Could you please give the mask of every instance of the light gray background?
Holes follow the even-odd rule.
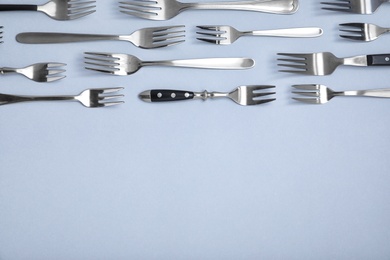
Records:
[[[389,99],[336,98],[326,105],[316,106],[296,103],[291,98],[291,85],[302,83],[324,84],[338,90],[389,87],[389,68],[339,68],[332,76],[318,77],[277,73],[276,52],[308,52],[331,51],[340,57],[354,55],[390,52],[390,36],[385,36],[372,43],[349,42],[339,38],[337,24],[345,22],[369,22],[390,26],[388,15],[390,6],[383,5],[375,15],[351,15],[321,11],[319,1],[302,0],[297,14],[284,16],[251,12],[219,11],[187,11],[169,21],[147,21],[119,13],[117,1],[99,0],[96,14],[79,20],[64,22],[52,20],[43,14],[26,12],[0,13],[5,43],[0,46],[1,66],[25,66],[36,62],[51,61],[67,63],[67,78],[51,84],[38,84],[18,75],[0,76],[1,93],[43,95],[76,94],[86,88],[124,87],[125,104],[113,108],[88,109],[76,103],[26,103],[0,107],[0,259],[331,259],[390,259],[390,178]],[[143,59],[159,59],[217,57],[250,57],[256,59],[256,68],[244,71],[225,71],[148,67],[128,77],[110,76],[83,70],[83,51],[99,51],[135,54]],[[128,33],[143,27],[186,24],[186,43],[165,49],[141,50],[126,42],[109,42],[50,45],[23,45],[15,42],[14,37],[18,32],[43,31],[106,33]],[[244,84],[276,84],[277,101],[265,105],[250,107],[239,106],[228,100],[193,101],[176,103],[150,104],[140,101],[137,96],[143,90],[154,88],[227,91]],[[231,46],[215,46],[195,40],[195,26],[204,24],[228,24],[243,30],[311,26],[321,26],[324,30],[324,36],[314,39],[242,38]],[[32,0],[6,2],[38,3]]]

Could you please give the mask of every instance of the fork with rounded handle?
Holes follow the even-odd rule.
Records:
[[[291,93],[299,95],[306,97],[293,97],[293,99],[306,103],[313,104],[322,104],[326,103],[334,97],[339,96],[354,96],[367,97],[386,98],[390,98],[390,88],[378,89],[359,90],[349,91],[335,91],[323,85],[317,84],[303,84],[301,85],[295,85],[291,86],[300,91],[294,91]]]
[[[388,33],[390,32],[390,28],[386,28],[378,26],[378,25],[366,23],[342,23],[344,24],[340,24],[341,29],[339,30],[341,31],[345,33],[346,34],[341,34],[340,37],[352,40],[362,41],[366,41],[366,42],[375,40],[376,39],[383,34]]]

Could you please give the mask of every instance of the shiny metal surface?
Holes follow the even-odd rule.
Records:
[[[248,69],[253,67],[255,63],[254,59],[244,58],[213,58],[197,59],[175,60],[145,61],[143,61],[132,55],[125,54],[105,53],[85,52],[85,64],[90,65],[86,67],[86,69],[106,73],[117,75],[129,75],[134,73],[144,66],[164,66],[179,67],[196,68],[219,69]]]
[[[61,96],[24,96],[16,95],[0,94],[0,105],[12,104],[15,103],[37,101],[77,101],[86,107],[92,108],[95,107],[101,107],[117,105],[125,102],[122,101],[108,101],[110,100],[120,98],[124,95],[113,95],[109,93],[117,92],[124,88],[102,88],[100,89],[89,89],[85,90],[78,95],[72,96],[73,95]],[[111,95],[105,95],[109,94]]]
[[[362,41],[372,41],[376,39],[381,35],[385,33],[389,33],[390,32],[390,28],[386,28],[378,26],[374,24],[364,23],[345,23],[340,25],[341,29],[339,30],[346,33],[347,34],[341,34],[340,37],[353,40]]]
[[[92,34],[83,34],[61,33],[51,33],[37,32],[21,33],[16,36],[16,40],[21,43],[36,44],[61,43],[91,41],[112,40],[127,41],[133,43],[135,46],[146,49],[160,48],[177,44],[184,42],[184,24],[179,26],[168,26],[144,28],[136,31],[129,35],[114,35]]]
[[[271,30],[249,31],[239,31],[231,26],[225,25],[207,25],[203,26],[197,26],[201,31],[196,32],[199,34],[204,36],[196,39],[215,44],[226,45],[230,44],[234,42],[242,36],[262,36],[285,37],[305,38],[312,37],[318,37],[322,35],[324,31],[320,28],[314,27],[299,28],[277,29]]]
[[[356,56],[355,57],[339,58],[335,56],[329,52],[322,52],[318,53],[298,53],[294,54],[290,53],[278,53],[278,55],[290,57],[288,58],[281,58],[277,60],[282,61],[289,62],[286,64],[277,64],[281,66],[293,68],[290,70],[278,70],[282,72],[298,73],[310,75],[328,75],[334,72],[337,67],[341,65],[360,66],[367,66],[367,59],[366,55]]]
[[[37,63],[23,68],[14,68],[6,67],[0,68],[0,74],[2,75],[12,73],[16,73],[21,74],[30,79],[37,82],[51,82],[59,80],[66,77],[60,74],[66,71],[60,67],[65,66],[67,64],[59,63]]]
[[[271,0],[263,1],[259,0],[251,1],[233,1],[223,2],[219,1],[206,3],[205,2],[195,3],[185,3],[174,0],[156,0],[152,1],[148,0],[132,0],[134,1],[120,2],[120,9],[122,13],[146,19],[157,20],[168,20],[179,14],[180,12],[191,9],[208,9],[233,10],[254,11],[278,14],[291,14],[296,12],[299,5],[297,0]]]
[[[359,14],[371,14],[375,12],[381,4],[388,2],[390,2],[390,0],[336,0],[338,1],[326,2],[321,2],[325,7],[321,8],[325,10],[336,11],[347,12]]]
[[[322,104],[326,103],[334,97],[337,96],[352,96],[369,97],[386,98],[390,98],[390,89],[371,89],[367,90],[345,91],[335,91],[323,85],[315,84],[306,84],[302,85],[293,85],[294,88],[301,91],[293,91],[293,93],[299,95],[306,96],[305,98],[293,97],[295,100],[307,103],[314,104]]]

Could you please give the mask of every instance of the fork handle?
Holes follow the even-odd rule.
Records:
[[[139,94],[139,96],[143,101],[148,102],[161,102],[174,101],[187,100],[194,99],[195,95],[195,93],[190,91],[179,90],[159,89],[155,89],[151,90],[148,90],[143,92]]]
[[[86,34],[64,33],[55,33],[47,32],[49,33],[39,32],[29,32],[27,33],[21,33],[16,36],[16,39],[19,43],[36,44],[63,43],[78,42],[90,41],[111,40],[119,40],[122,38],[117,35],[112,35],[90,34]]]
[[[255,64],[255,60],[248,58],[205,58],[203,59],[197,59],[175,60],[149,61],[144,61],[140,64],[143,66],[155,66],[153,65],[164,66],[184,67],[193,68],[219,69],[227,69],[231,70],[236,69],[247,69],[252,68]]]
[[[70,101],[75,100],[75,96],[24,96],[16,95],[0,94],[0,105],[1,105],[24,102],[37,101]]]
[[[25,5],[5,4],[1,4],[0,7],[0,11],[36,11],[38,10],[38,6],[36,5]]]
[[[300,37],[304,38],[305,37],[317,37],[322,35],[324,31],[320,28],[314,27],[307,27],[305,28],[292,28],[282,29],[268,30],[252,31],[244,32],[245,35],[262,36],[287,37]]]
[[[335,95],[340,96],[356,96],[371,97],[386,98],[390,98],[390,88],[384,89],[373,89],[363,90],[351,91],[335,92]]]
[[[390,66],[390,54],[377,54],[373,55],[367,55],[367,65],[370,66]]]

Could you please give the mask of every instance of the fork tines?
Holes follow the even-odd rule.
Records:
[[[95,92],[94,91],[98,94],[98,106],[111,106],[121,104],[125,102],[121,100],[112,100],[115,99],[119,99],[125,96],[122,94],[114,94],[112,93],[116,93],[122,90],[123,88],[124,87],[119,87],[117,88],[109,88],[95,89],[91,89],[91,92]]]
[[[84,68],[86,69],[111,74],[117,74],[120,70],[119,66],[121,65],[119,57],[115,57],[115,54],[107,53],[103,53],[85,52],[85,64],[90,65],[92,66],[88,66]]]
[[[274,88],[276,87],[273,85],[249,85],[247,89],[252,91],[251,100],[252,105],[264,104],[265,103],[271,102],[276,100],[276,98],[262,99],[262,97],[276,94],[276,92],[264,92],[263,90]]]
[[[70,0],[68,3],[68,15],[71,20],[80,18],[96,12],[96,10],[92,10],[96,8],[96,5],[91,5],[96,3],[96,0],[91,1],[77,0]]]
[[[365,24],[361,23],[342,23],[344,24],[339,24],[340,28],[339,31],[344,32],[348,33],[346,34],[341,34],[340,37],[353,40],[364,40],[364,36]]]
[[[292,58],[282,58],[276,59],[279,61],[283,61],[288,62],[293,64],[284,63],[282,64],[278,64],[278,66],[282,66],[292,68],[294,69],[289,70],[278,70],[281,72],[296,73],[309,74],[310,72],[307,65],[307,60],[312,54],[299,53],[295,54],[289,53],[278,53],[278,55],[290,57]]]
[[[315,84],[304,84],[300,85],[293,85],[292,87],[301,91],[292,91],[292,93],[298,95],[305,96],[308,98],[295,97],[291,98],[293,99],[301,102],[313,104],[321,104],[320,93],[321,85]]]
[[[2,40],[3,38],[3,26],[0,26],[0,44],[4,42]]]
[[[333,6],[331,7],[322,7],[322,9],[326,10],[335,11],[348,12],[352,12],[351,3],[351,1],[349,0],[335,0],[332,2],[322,2],[320,3],[326,6]]]
[[[156,19],[158,19],[157,15],[158,15],[157,11],[161,10],[161,7],[157,6],[157,2],[152,0],[132,0],[134,1],[120,2],[121,5],[119,6],[120,10],[122,13],[142,18],[148,19],[152,19],[153,16],[156,16]]]
[[[204,31],[197,31],[196,33],[200,35],[207,36],[205,37],[196,38],[199,40],[215,44],[220,44],[221,42],[222,41],[228,39],[223,35],[226,34],[226,31],[221,29],[219,26],[198,26],[196,27]]]
[[[60,68],[67,65],[63,63],[48,63],[47,66],[47,71],[46,79],[47,77],[47,82],[51,82],[59,80],[65,78],[66,76],[60,74],[66,72],[65,68],[64,70]]]
[[[186,37],[185,36],[185,30],[182,29],[186,27],[183,25],[179,25],[177,26],[171,26],[146,28],[150,30],[151,30],[153,37],[153,47],[156,48],[166,47],[182,43],[186,40],[182,38]]]

